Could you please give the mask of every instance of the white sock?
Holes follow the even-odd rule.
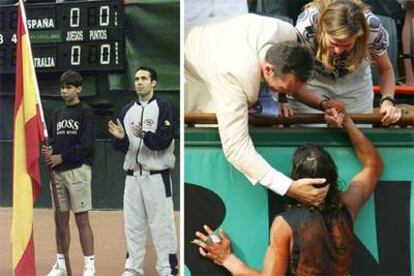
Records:
[[[89,256],[84,256],[84,267],[95,267],[95,256],[93,255]]]
[[[57,263],[59,268],[64,268],[62,269],[66,270],[66,266],[64,254],[59,254],[58,252],[57,257]]]

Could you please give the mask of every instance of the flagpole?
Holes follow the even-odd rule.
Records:
[[[54,175],[53,170],[50,166],[47,166],[48,174],[51,183],[52,191],[52,196],[55,208],[54,213],[56,226],[58,233],[59,239],[61,243],[64,256],[67,273],[70,276],[72,275],[71,270],[68,253],[68,247],[65,241],[66,233],[68,229],[64,229],[61,216],[60,206],[57,195],[56,183]],[[38,88],[36,76],[33,80],[35,85],[34,86],[37,102],[39,106],[38,110],[40,114],[40,119],[43,129],[44,142],[47,147],[49,145],[48,140],[48,136],[47,129],[44,118],[43,110],[39,93]],[[26,23],[27,20],[23,1],[19,0],[20,11],[22,18],[23,23],[23,27],[28,35],[28,29]],[[30,68],[34,77],[35,75],[34,65],[32,58],[29,58]],[[31,45],[30,38],[27,42],[29,47],[30,57],[32,57],[31,52]]]
[[[55,208],[54,213],[55,221],[58,234],[61,245],[63,251],[65,262],[67,273],[68,276],[72,275],[71,269],[68,252],[68,247],[66,243],[66,239],[68,228],[64,228],[63,225],[60,206],[58,198],[55,177],[53,171],[51,167],[47,165],[47,168],[52,190],[52,197]],[[45,140],[45,144],[48,148],[49,144],[48,137],[46,137]]]

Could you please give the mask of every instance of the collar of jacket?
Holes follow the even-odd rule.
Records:
[[[148,102],[148,104],[157,98],[157,95],[156,97],[155,92],[152,97]],[[137,99],[136,102],[138,105],[141,105],[141,101],[140,103],[139,99]]]

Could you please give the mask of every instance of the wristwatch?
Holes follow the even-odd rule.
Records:
[[[328,102],[329,99],[324,99],[320,101],[319,106],[320,110],[324,111],[325,110],[324,107],[324,103]]]
[[[395,106],[395,102],[392,96],[390,96],[386,94],[384,94],[381,99],[380,102],[380,107],[384,101],[390,101],[393,105],[394,106]]]
[[[281,103],[287,103],[288,101],[286,96],[287,95],[283,93],[279,93],[278,98],[278,102]]]

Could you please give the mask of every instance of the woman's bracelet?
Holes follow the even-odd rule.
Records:
[[[380,102],[380,106],[381,106],[383,102],[388,100],[389,101],[394,105],[392,106],[395,106],[395,102],[393,98],[390,96],[385,96],[381,98]]]
[[[410,54],[403,54],[399,56],[401,57],[399,58],[404,59],[409,59],[413,60],[414,58],[414,56]]]

